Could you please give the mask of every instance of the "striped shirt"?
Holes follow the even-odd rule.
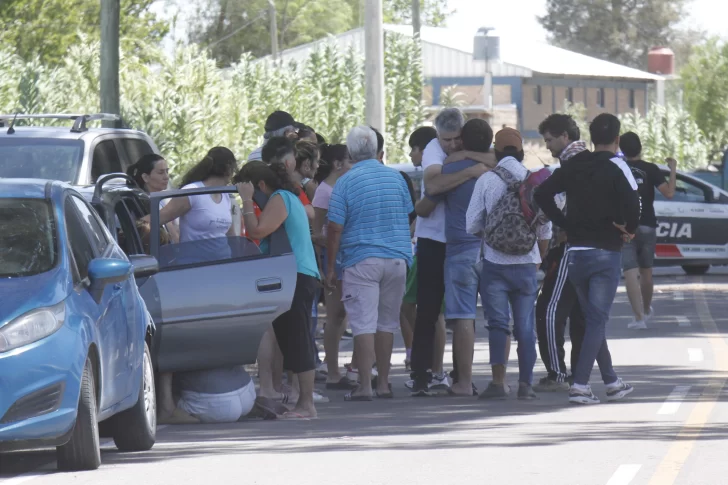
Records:
[[[343,176],[337,181],[330,199],[328,217],[329,221],[343,226],[340,249],[343,268],[350,267],[368,258],[403,259],[410,265],[412,261],[412,254],[409,224],[409,214],[414,210],[405,180],[396,170],[385,166],[376,160],[365,160],[357,163]]]

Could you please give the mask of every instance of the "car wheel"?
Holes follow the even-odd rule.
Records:
[[[710,265],[701,265],[699,266],[682,266],[682,267],[686,274],[691,275],[703,275],[707,273],[710,268]]]
[[[97,407],[95,391],[95,379],[91,360],[87,358],[84,368],[81,383],[80,395],[76,419],[70,441],[64,445],[57,447],[56,451],[58,468],[65,471],[95,470],[100,466],[101,462],[99,431],[97,419]]]
[[[151,353],[147,344],[145,342],[142,369],[142,376],[138,400],[134,407],[117,415],[112,418],[113,439],[118,449],[125,452],[146,451],[152,448],[156,439],[156,398]]]

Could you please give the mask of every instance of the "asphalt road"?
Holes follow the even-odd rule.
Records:
[[[620,288],[608,328],[613,359],[620,375],[637,389],[623,402],[584,407],[568,405],[566,394],[541,394],[538,402],[521,402],[514,398],[499,402],[484,402],[468,398],[411,398],[405,390],[402,343],[393,356],[395,399],[360,403],[343,402],[343,392],[326,392],[332,402],[320,405],[318,421],[251,421],[227,425],[169,426],[159,430],[157,443],[150,453],[120,454],[108,443],[104,445],[102,467],[94,472],[56,473],[53,451],[1,455],[0,460],[0,485],[39,485],[184,484],[221,483],[318,485],[323,483],[380,484],[428,483],[446,484],[623,485],[711,485],[728,483],[728,395],[724,387],[728,376],[728,270],[719,270],[702,277],[687,277],[678,269],[659,269],[655,299],[656,316],[647,331],[630,331],[626,327],[631,315],[624,290]],[[486,330],[480,324],[476,353],[476,383],[481,390],[488,382]],[[517,358],[514,346],[509,367],[509,383],[517,385]],[[605,397],[596,368],[592,378],[596,394]],[[535,377],[545,374],[539,361]]]

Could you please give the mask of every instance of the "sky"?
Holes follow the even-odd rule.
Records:
[[[546,0],[449,0],[448,6],[456,11],[447,21],[447,27],[476,32],[481,26],[492,26],[499,30],[513,26],[518,28],[518,32],[525,40],[538,41],[546,41],[546,33],[537,21],[537,16],[545,14]],[[726,20],[728,16],[728,0],[691,0],[688,9],[690,16],[684,20],[685,26],[704,29],[711,35],[724,36]],[[178,39],[185,38],[185,19],[194,14],[191,0],[159,0],[151,8],[167,19],[176,12],[180,12],[180,20],[175,33]],[[171,48],[171,38],[166,42]],[[514,24],[514,14],[518,16]]]

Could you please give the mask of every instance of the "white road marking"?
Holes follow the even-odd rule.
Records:
[[[689,360],[692,362],[700,362],[704,360],[704,357],[703,350],[698,348],[689,348],[688,351],[689,356]]]
[[[679,409],[682,402],[689,392],[692,386],[676,386],[658,411],[658,415],[674,415]]]
[[[684,295],[682,291],[675,291],[674,296],[674,300],[677,301],[683,301],[684,299]]]
[[[687,317],[683,316],[677,316],[675,317],[680,327],[688,327],[692,326],[690,321]]]
[[[607,483],[607,485],[629,485],[638,473],[642,465],[638,464],[627,464],[623,465],[620,465]]]

